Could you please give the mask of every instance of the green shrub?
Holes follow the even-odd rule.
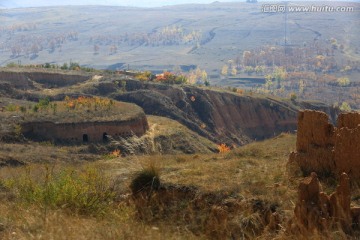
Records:
[[[51,64],[49,63],[45,63],[44,66],[44,68],[51,68]]]
[[[39,108],[39,106],[38,105],[34,105],[32,110],[34,111],[32,112],[38,112]]]
[[[45,167],[44,176],[34,176],[30,167],[25,167],[25,171],[14,177],[4,181],[4,185],[15,192],[19,201],[24,203],[35,204],[47,208],[59,208],[68,209],[74,213],[90,215],[97,215],[106,213],[108,207],[114,198],[115,194],[110,180],[104,176],[102,172],[95,168],[89,167],[83,170],[79,171],[70,168],[64,169],[56,173],[48,167]]]
[[[6,106],[5,109],[7,111],[12,112],[17,111],[18,106],[17,106],[13,104],[10,104]]]
[[[295,101],[297,98],[297,96],[294,92],[289,95],[290,96],[290,100],[293,101]]]
[[[20,106],[20,110],[22,113],[26,113],[27,110],[26,107],[22,106]]]
[[[68,70],[69,68],[67,63],[64,63],[60,68],[63,70]]]
[[[7,64],[6,67],[11,68],[18,67],[19,65],[13,62],[11,62]]]
[[[80,65],[78,64],[80,63],[74,62],[70,62],[69,68],[70,70],[74,70],[81,69]]]
[[[44,108],[48,107],[50,103],[50,98],[48,97],[43,98],[39,99],[38,105],[40,108]]]

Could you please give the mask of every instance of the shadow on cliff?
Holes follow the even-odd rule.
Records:
[[[109,95],[116,100],[135,103],[144,109],[145,113],[148,114],[167,117],[178,121],[199,134],[217,143],[226,143],[230,145],[235,144],[243,145],[254,140],[260,140],[272,137],[282,132],[292,131],[296,129],[296,122],[297,108],[289,104],[269,98],[262,98],[250,96],[242,96],[229,93],[189,86],[175,86],[147,83],[134,80],[126,80],[126,84],[118,83],[125,85],[126,91],[118,91]]]
[[[239,95],[233,93],[206,88],[190,86],[181,86],[158,84],[151,82],[143,82],[131,79],[131,76],[121,76],[105,75],[100,82],[93,82],[89,80],[90,74],[80,75],[33,71],[23,73],[19,72],[3,71],[0,76],[8,80],[1,83],[0,94],[10,97],[32,101],[37,101],[46,94],[52,100],[63,100],[66,95],[74,97],[86,95],[94,95],[110,97],[120,101],[134,103],[143,108],[146,114],[168,117],[181,123],[202,136],[216,143],[221,143],[241,145],[257,140],[261,140],[273,137],[283,132],[294,131],[297,127],[297,110],[302,109],[312,109],[324,111],[330,115],[332,120],[336,119],[338,111],[320,103],[312,102],[301,102],[301,103],[279,100],[265,96]],[[50,95],[51,90],[44,93],[43,89],[59,88],[65,92]],[[76,88],[70,89],[69,86],[76,86]]]

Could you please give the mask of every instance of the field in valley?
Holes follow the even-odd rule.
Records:
[[[352,108],[358,109],[359,69],[359,5],[355,2],[305,2],[305,6],[341,6],[350,7],[353,11],[343,12],[289,12],[285,14],[281,12],[262,12],[266,3],[216,3],[209,4],[199,4],[181,5],[156,8],[106,7],[93,6],[28,8],[8,9],[2,10],[1,20],[3,24],[0,30],[0,66],[19,64],[23,65],[52,64],[65,67],[72,63],[77,63],[84,67],[118,70],[128,69],[138,71],[151,71],[156,74],[167,71],[184,74],[190,79],[196,68],[207,73],[203,78],[189,80],[193,83],[203,84],[204,78],[213,85],[245,89],[273,94],[282,97],[293,95],[301,99],[311,99],[325,102],[330,105],[342,106],[344,102]],[[287,78],[279,81],[276,76],[277,67],[284,69],[288,74]],[[343,86],[336,83],[341,78],[347,78],[349,83]],[[292,2],[287,7],[303,6],[301,2]]]

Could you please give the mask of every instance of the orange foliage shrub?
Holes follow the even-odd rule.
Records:
[[[167,71],[161,74],[158,74],[156,77],[156,81],[163,82],[170,82],[175,80],[176,76],[170,72]]]
[[[243,95],[244,91],[244,89],[237,89],[236,91],[239,95]]]
[[[117,149],[115,150],[111,153],[114,157],[119,157],[121,152],[121,151]]]
[[[225,153],[229,151],[230,151],[230,147],[229,147],[225,144],[222,144],[218,145],[219,154],[220,153]]]
[[[156,75],[155,81],[164,83],[173,84],[182,84],[187,82],[187,78],[183,75],[176,75],[173,73],[167,71],[161,74]]]

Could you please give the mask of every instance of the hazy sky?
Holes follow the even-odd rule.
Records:
[[[216,0],[0,0],[0,6],[5,7],[32,7],[45,6],[68,5],[100,5],[123,6],[128,6],[149,7],[154,7],[168,5],[172,5],[190,3],[210,3]],[[221,2],[245,2],[245,0],[218,0]],[[260,1],[265,1],[263,0],[257,0]]]

